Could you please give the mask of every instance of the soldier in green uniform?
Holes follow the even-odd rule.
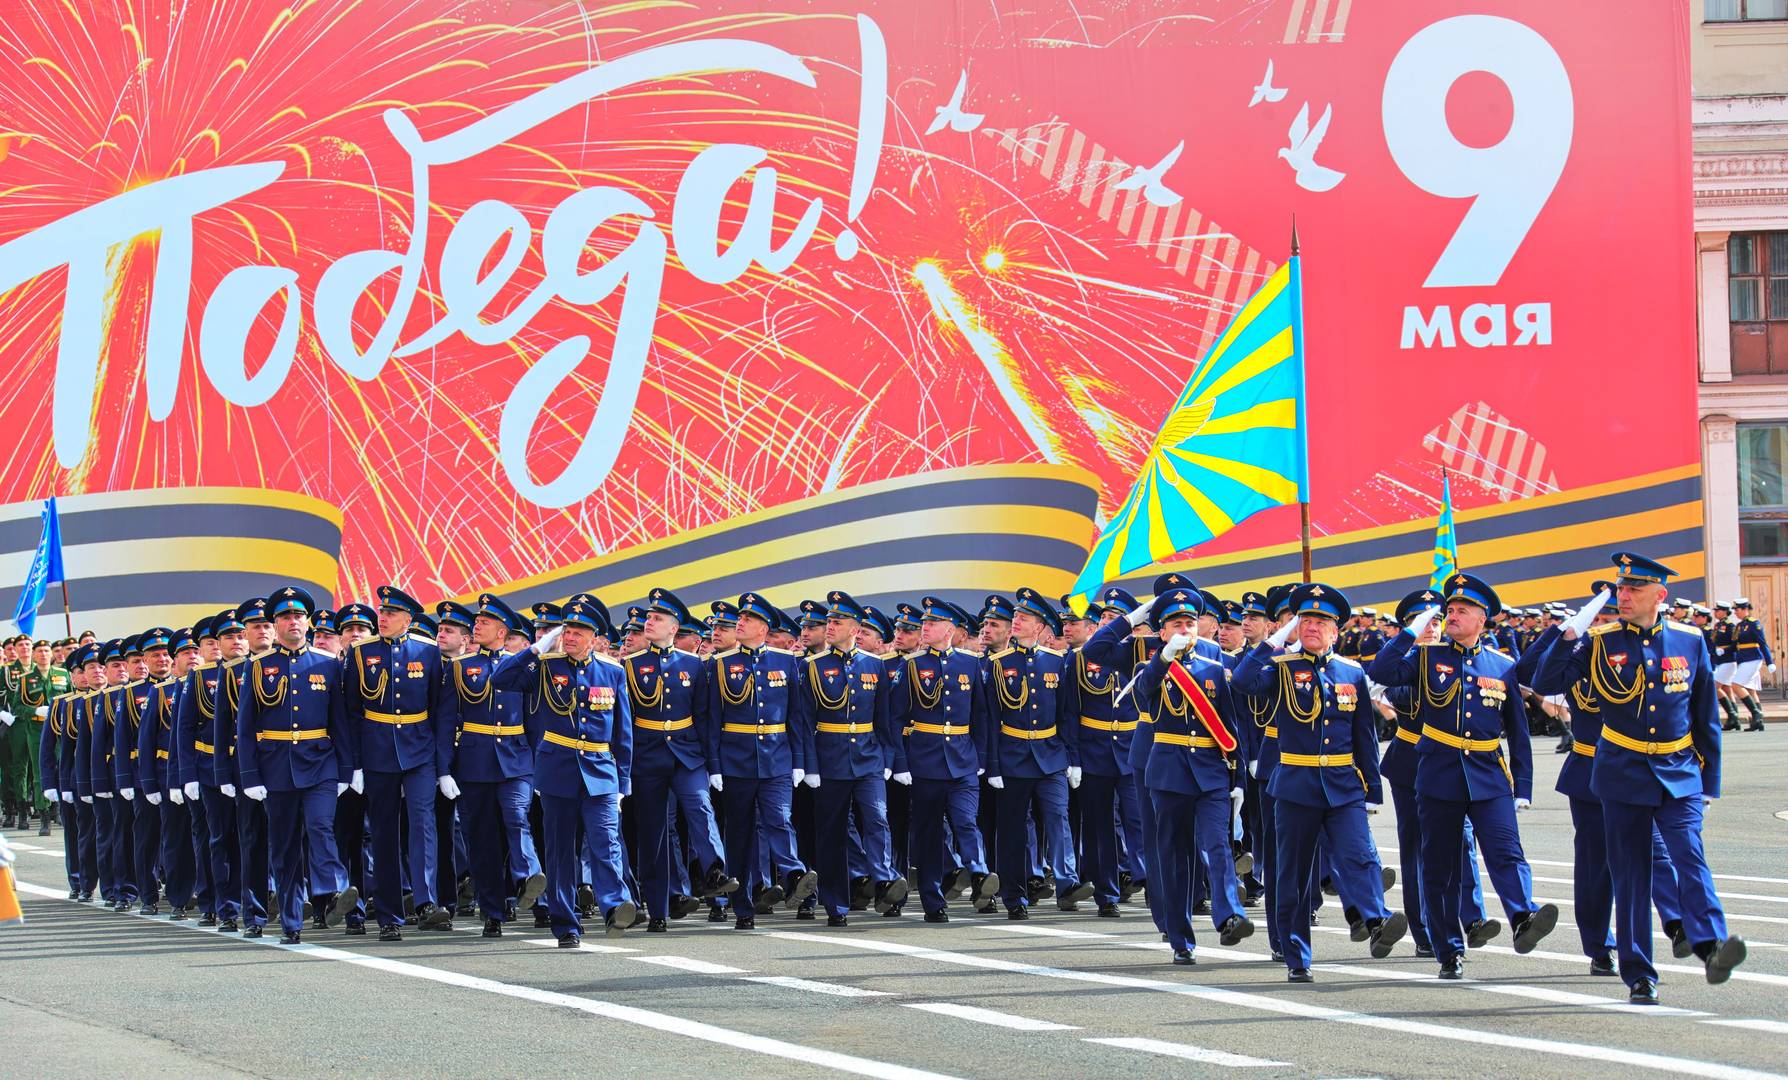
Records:
[[[26,635],[18,635],[5,642],[0,665],[0,815],[0,828],[9,829],[23,826],[28,819],[27,769],[24,758],[28,712],[19,699],[31,647],[31,640]]]
[[[21,806],[17,827],[27,828],[26,806],[39,818],[39,835],[49,835],[52,807],[42,793],[55,779],[39,775],[40,746],[51,700],[73,689],[67,670],[54,665],[51,645],[46,639],[34,642],[30,660],[19,680],[14,695],[17,706],[12,731],[22,733],[8,736],[14,740],[23,739],[23,749],[13,754],[13,770],[8,773],[8,783],[22,783],[24,788],[13,791]]]

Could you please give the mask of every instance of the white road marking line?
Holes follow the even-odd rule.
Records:
[[[895,1080],[954,1080],[946,1075],[765,1037],[641,1008],[550,991],[521,984],[510,983],[319,945],[280,946],[274,939],[248,940],[253,943],[313,959],[339,962],[421,980],[582,1012],[654,1030],[853,1074]],[[18,881],[19,891],[49,898],[63,899],[63,893]],[[147,922],[188,930],[203,929],[191,924],[144,918]]]
[[[806,979],[789,976],[747,976],[742,980],[751,982],[841,997],[868,997],[893,996],[890,992]]]
[[[1721,901],[1742,900],[1788,904],[1788,897],[1775,896],[1742,892],[1731,892],[1724,890],[1718,890]],[[1536,875],[1530,880],[1538,882],[1569,885],[1574,884],[1574,878],[1545,877]]]
[[[577,952],[595,954],[618,954],[637,953],[637,949],[583,942],[577,950],[565,950],[569,952]],[[558,945],[555,937],[524,937],[516,939],[523,943],[556,949]]]
[[[1788,925],[1788,917],[1756,915],[1726,911],[1727,921],[1745,921],[1779,925]],[[1553,903],[1565,907],[1574,907],[1575,903],[1573,898],[1553,897],[1535,895],[1532,899],[1537,903]],[[1484,894],[1488,907],[1492,900],[1500,905],[1500,897],[1490,887],[1485,887]],[[1343,905],[1336,899],[1325,899],[1324,908],[1342,909]],[[1401,892],[1403,887],[1400,882],[1392,885],[1392,889]],[[1575,925],[1575,924],[1561,918],[1561,925]]]
[[[1437,989],[1445,989],[1454,986],[1503,995],[1601,1010],[1657,1016],[1705,1017],[1712,1014],[1663,1006],[1641,1006],[1607,997],[1537,986],[1499,983],[1467,978],[1451,984],[1438,979],[1434,974],[1414,972],[1390,968],[1318,963],[1314,965],[1315,970],[1356,977],[1416,983]]]
[[[1262,1059],[1194,1046],[1146,1038],[1087,1038],[1082,1041],[1175,1057],[1210,1064],[1240,1068],[1259,1067],[1285,1067],[1290,1063]]]
[[[1014,1016],[993,1010],[946,1002],[914,1002],[901,1003],[902,1007],[1015,1030],[1037,1032],[1041,1031],[1078,1030],[1075,1026]]]
[[[1767,884],[1788,885],[1788,878],[1724,874],[1715,872],[1712,876],[1717,879]],[[1530,858],[1526,859],[1530,866],[1549,866],[1575,870],[1574,862]],[[1395,846],[1379,845],[1379,852],[1400,853],[1399,849]],[[1480,856],[1480,866],[1484,865]]]
[[[653,956],[640,955],[629,958],[635,961],[698,974],[721,975],[744,974],[746,970],[692,958],[671,955]]]
[[[1788,1024],[1780,1021],[1757,1019],[1713,1019],[1700,1022],[1714,1025],[1761,1031],[1777,1034],[1788,1034]]]
[[[1707,1061],[1576,1042],[1557,1041],[1332,1008],[1289,997],[1274,997],[1213,986],[1017,963],[1006,960],[864,938],[847,938],[792,932],[771,932],[768,936],[811,943],[896,954],[939,963],[1054,979],[1183,995],[1243,1009],[1356,1025],[1384,1032],[1397,1032],[1457,1042],[1652,1069],[1721,1080],[1788,1080],[1784,1075]]]
[[[1024,935],[1090,939],[1109,939],[1111,934],[1069,930],[1040,926],[1027,926],[1005,925],[987,927],[999,931]]]

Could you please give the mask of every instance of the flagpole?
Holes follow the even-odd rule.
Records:
[[[60,584],[62,594],[65,618],[65,636],[72,638],[72,621],[69,594],[65,578]]]
[[[1310,583],[1313,579],[1312,536],[1308,480],[1307,387],[1300,386],[1298,426],[1304,441],[1299,482],[1301,569],[1303,583]],[[1301,264],[1299,258],[1299,244],[1294,213],[1291,224],[1290,259],[1292,265],[1290,277],[1294,350],[1298,358],[1300,380],[1304,382],[1307,363],[1303,346],[1303,318],[1301,296]]]

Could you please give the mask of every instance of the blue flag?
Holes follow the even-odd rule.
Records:
[[[1430,577],[1429,588],[1436,591],[1444,591],[1445,580],[1458,571],[1458,557],[1453,508],[1450,496],[1450,477],[1443,471],[1442,506],[1438,520],[1433,555],[1433,566]]]
[[[1078,608],[1108,581],[1216,537],[1259,510],[1308,500],[1308,480],[1305,430],[1303,338],[1299,257],[1294,254],[1244,305],[1199,364],[1163,424],[1128,497],[1105,527],[1070,593]]]
[[[52,497],[46,501],[42,513],[42,531],[39,544],[26,579],[20,593],[13,618],[21,633],[30,635],[34,633],[37,610],[45,596],[49,585],[66,581],[65,575],[56,500]]]

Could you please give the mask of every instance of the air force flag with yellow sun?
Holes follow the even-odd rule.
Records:
[[[1308,501],[1308,481],[1305,428],[1304,359],[1299,257],[1294,253],[1244,306],[1203,359],[1164,422],[1128,497],[1104,528],[1074,586],[1073,598],[1084,602],[1109,581],[1214,538],[1262,509]]]

